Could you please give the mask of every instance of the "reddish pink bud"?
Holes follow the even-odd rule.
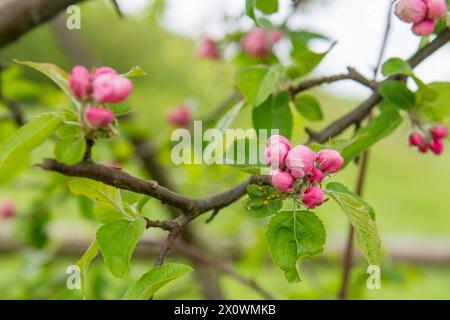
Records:
[[[302,200],[305,205],[310,209],[314,209],[314,208],[323,204],[325,200],[324,199],[324,194],[323,190],[319,187],[318,186],[314,186],[305,190]]]
[[[241,47],[244,52],[251,56],[258,58],[268,56],[271,52],[272,47],[270,42],[268,41],[266,33],[263,29],[259,28],[255,28],[247,33],[241,40]]]
[[[326,149],[319,151],[317,155],[317,161],[323,173],[330,174],[337,172],[342,166],[344,162],[343,158],[338,151],[331,149]]]
[[[445,0],[425,0],[426,4],[427,4],[428,10],[427,18],[431,20],[444,18],[446,15],[447,10],[447,6]]]
[[[73,95],[80,100],[86,99],[89,95],[91,90],[90,77],[89,71],[83,66],[77,65],[72,70],[70,75],[69,82],[70,88]]]
[[[290,150],[292,147],[290,141],[288,139],[281,135],[273,135],[268,139],[267,144],[270,145],[274,143],[283,143],[289,146]]]
[[[96,77],[93,81],[93,96],[94,100],[100,103],[116,103],[124,101],[129,95],[133,91],[133,86],[130,80],[119,75],[111,73],[104,73]]]
[[[280,143],[273,143],[269,145],[266,149],[264,154],[267,164],[273,168],[285,168],[286,163],[285,162],[286,157],[288,153],[291,149],[291,146],[282,142]]]
[[[433,153],[437,155],[439,155],[443,153],[444,149],[444,144],[442,140],[440,139],[433,139],[428,145],[428,146]]]
[[[418,149],[420,153],[427,153],[428,149],[428,147],[424,142],[423,144],[418,146]]]
[[[15,204],[11,201],[7,200],[0,205],[0,218],[7,219],[8,219],[14,216],[15,210]]]
[[[307,175],[311,173],[314,165],[315,153],[309,148],[303,145],[299,145],[294,148],[290,150],[286,158],[286,165],[291,172],[294,177],[300,179]]]
[[[216,41],[208,37],[204,37],[200,42],[197,51],[197,55],[203,58],[212,59],[216,59],[220,58],[220,52],[217,45]]]
[[[92,75],[91,78],[93,80],[99,76],[105,74],[117,74],[116,70],[112,68],[108,67],[100,67],[96,69],[95,70]]]
[[[188,105],[186,104],[181,104],[181,105],[167,112],[166,117],[167,121],[171,124],[177,127],[187,127],[192,121],[192,117],[193,119],[192,113]]]
[[[402,21],[407,22],[418,23],[426,18],[427,12],[427,6],[424,0],[401,0],[397,2],[395,9],[395,13]]]
[[[318,169],[314,167],[311,171],[309,178],[310,183],[315,183],[313,182],[321,183],[323,180],[324,176],[322,172]]]
[[[421,134],[417,133],[411,133],[409,137],[409,142],[411,146],[420,146],[424,145],[424,140]]]
[[[113,112],[111,110],[103,108],[95,107],[91,108],[88,108],[85,113],[85,115],[86,119],[91,127],[96,129],[103,128],[107,128],[113,121],[115,117]]]
[[[281,40],[284,36],[284,32],[280,29],[274,29],[267,32],[267,37],[270,43],[273,44],[274,44]]]
[[[448,130],[445,126],[439,125],[435,125],[430,131],[430,133],[434,139],[443,139],[447,137],[448,135]]]
[[[280,169],[275,169],[277,170],[272,171],[270,175],[271,181],[272,181],[272,185],[278,190],[285,193],[289,193],[291,191],[294,181],[294,177],[288,172],[284,171]]]
[[[426,19],[422,21],[414,24],[412,28],[413,33],[419,36],[427,36],[432,34],[434,30],[435,26],[435,24],[433,20]]]

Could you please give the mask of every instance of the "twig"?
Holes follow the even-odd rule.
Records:
[[[178,236],[181,230],[180,228],[175,228],[170,231],[168,236],[166,240],[163,244],[162,247],[158,253],[155,260],[154,266],[156,267],[160,266],[164,264],[165,257],[173,244]]]
[[[220,209],[216,209],[212,212],[211,216],[204,222],[207,224],[213,221],[213,219],[217,216],[220,211]]]

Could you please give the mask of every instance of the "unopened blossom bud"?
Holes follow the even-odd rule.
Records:
[[[342,166],[344,162],[343,158],[338,151],[331,149],[326,149],[319,151],[317,155],[317,161],[319,165],[319,166],[323,173],[330,174],[337,172]]]
[[[420,146],[424,144],[424,140],[422,135],[418,133],[411,133],[409,137],[409,142],[411,146]]]
[[[92,75],[91,78],[93,80],[99,76],[105,74],[117,74],[117,71],[114,69],[110,67],[100,67],[96,69],[95,70]]]
[[[305,190],[304,194],[303,195],[302,202],[310,209],[314,209],[314,208],[323,204],[325,200],[324,198],[324,194],[323,190],[319,187],[318,186],[314,186]]]
[[[273,143],[269,145],[266,149],[264,154],[267,164],[273,168],[285,168],[285,160],[288,153],[291,149],[290,145],[284,144],[286,143],[280,142],[282,143]]]
[[[247,33],[241,40],[241,47],[244,52],[251,56],[256,57],[263,57],[268,56],[271,52],[271,46],[266,36],[266,32],[260,28],[255,28]]]
[[[85,113],[85,117],[88,123],[91,127],[96,129],[103,128],[103,129],[108,127],[113,121],[115,117],[113,112],[111,110],[103,108],[97,107],[91,107],[93,108],[88,108]]]
[[[444,142],[440,139],[433,139],[428,145],[429,148],[434,154],[439,155],[443,153],[444,149]]]
[[[401,0],[396,3],[395,9],[395,13],[402,21],[407,22],[417,23],[425,19],[427,14],[427,6],[424,0]]]
[[[186,104],[181,104],[181,105],[167,112],[166,117],[167,121],[171,124],[177,127],[187,127],[192,121],[193,116],[191,111],[188,105]]]
[[[324,176],[322,172],[318,169],[314,167],[311,171],[311,172],[308,178],[311,184],[312,183],[317,182],[317,183],[321,183],[323,180]]]
[[[309,148],[303,145],[299,145],[294,148],[290,150],[286,158],[286,165],[294,177],[300,179],[307,175],[311,173],[314,165],[315,153]]]
[[[435,28],[435,24],[433,20],[426,19],[413,25],[412,29],[413,33],[419,36],[427,36],[432,34]]]
[[[105,73],[101,74],[94,79],[92,83],[93,87],[93,96],[94,100],[100,103],[118,103],[124,101],[129,95],[133,91],[133,86],[130,80],[119,75],[111,73]]]
[[[420,153],[426,153],[428,152],[428,148],[427,144],[423,143],[423,144],[418,146],[418,149]]]
[[[294,182],[294,177],[288,172],[284,171],[280,169],[275,169],[277,170],[272,171],[270,175],[271,181],[273,186],[278,190],[285,193],[289,193],[291,190],[293,186]]]
[[[91,90],[90,77],[89,71],[83,66],[78,65],[73,68],[70,75],[69,81],[69,85],[72,93],[77,99],[82,100],[86,99],[89,95]]]
[[[434,139],[443,139],[447,137],[448,135],[448,130],[445,126],[439,125],[435,125],[430,131],[430,133]]]
[[[212,39],[208,37],[203,37],[205,38],[202,38],[199,44],[197,51],[197,55],[203,58],[212,59],[218,59],[220,56],[220,52],[217,46],[217,42]]]
[[[15,210],[15,206],[13,202],[8,200],[8,201],[3,202],[0,206],[0,218],[7,219],[8,219],[14,216]]]
[[[290,141],[285,137],[281,135],[273,135],[268,139],[267,144],[270,145],[274,143],[283,143],[287,145],[291,148],[292,148]]]
[[[274,29],[267,32],[267,38],[271,44],[274,44],[281,40],[284,36],[284,32],[280,29]]]
[[[427,18],[431,20],[444,18],[446,16],[447,8],[446,1],[444,0],[425,0],[426,3],[428,8]]]

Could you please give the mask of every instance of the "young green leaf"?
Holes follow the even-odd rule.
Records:
[[[244,67],[237,69],[235,76],[235,81],[237,86],[247,102],[252,105],[257,106],[265,101],[275,89],[279,78],[279,68],[262,66],[258,65],[259,66]]]
[[[416,99],[414,93],[410,90],[409,90],[404,82],[395,80],[390,81],[386,81],[381,84],[379,89],[380,94],[387,100],[398,107],[398,108],[408,110],[414,107],[416,103]]]
[[[319,121],[323,119],[323,114],[319,102],[313,95],[301,95],[296,98],[295,102],[295,106],[298,112],[304,117],[309,120],[314,121]]]
[[[62,123],[63,119],[59,114],[43,114],[31,120],[17,131],[2,144],[0,146],[0,183],[7,181],[13,178],[26,168],[31,151],[40,145],[53,134]]]
[[[83,299],[86,299],[87,285],[87,278],[88,270],[92,261],[93,261],[98,254],[99,248],[99,246],[96,240],[94,240],[86,251],[82,257],[76,264],[80,269],[81,273],[82,289]]]
[[[436,98],[430,101],[422,101],[418,106],[418,111],[424,116],[431,121],[440,123],[445,122],[445,120],[450,114],[450,82],[435,82],[437,83],[432,83],[426,86],[436,94]]]
[[[136,206],[136,209],[138,213],[141,213],[144,207],[151,199],[149,196],[145,196],[145,195],[141,197]]]
[[[85,178],[71,178],[68,183],[70,191],[76,195],[83,195],[91,199],[97,203],[97,204],[106,208],[111,208],[123,213],[124,213],[120,192],[117,188],[103,184],[103,183]]]
[[[107,224],[124,218],[124,214],[112,208],[107,208],[103,206],[96,204],[92,209],[93,214],[96,220],[97,220],[102,223]]]
[[[242,109],[244,105],[244,101],[240,101],[227,112],[223,116],[217,123],[215,127],[217,129],[221,130],[222,132],[226,130],[225,129],[229,128],[239,114],[239,113]]]
[[[256,22],[256,17],[254,11],[255,4],[255,0],[246,0],[245,5],[245,9],[247,17],[248,16],[253,20]]]
[[[244,138],[242,139],[236,139],[228,148],[225,152],[224,158],[223,162],[227,165],[244,172],[258,175],[262,173],[261,171],[268,167],[261,162],[259,157],[261,150],[263,150],[264,146],[262,142],[255,139],[249,138]]]
[[[145,229],[146,223],[145,219],[139,219],[131,221],[123,219],[112,222],[112,223],[104,225],[98,229],[96,236],[97,241],[100,247],[104,261],[111,273],[118,278],[127,276],[129,272],[129,266],[132,254]]]
[[[244,206],[246,210],[248,215],[252,217],[259,218],[270,216],[280,211],[283,205],[283,198],[279,192],[275,189],[269,186],[248,185],[247,189],[247,193],[249,197],[244,203]]]
[[[144,70],[144,69],[139,66],[134,66],[134,67],[124,74],[121,75],[124,77],[130,78],[133,77],[141,77],[147,75],[147,74]]]
[[[381,242],[378,233],[375,221],[375,215],[373,209],[357,195],[349,190],[343,185],[339,183],[334,182],[328,184],[325,189],[325,191],[331,198],[335,200],[347,215],[356,232],[356,241],[361,252],[370,265],[377,265],[379,261],[379,258]]]
[[[132,286],[121,299],[126,300],[148,300],[153,296],[155,292],[171,281],[181,277],[186,274],[194,270],[190,267],[185,265],[179,264],[169,263],[152,269],[146,273],[138,280]]]
[[[256,130],[263,129],[269,130],[274,129],[278,129],[281,135],[282,135],[289,139],[291,138],[293,127],[293,116],[289,104],[290,98],[288,92],[283,91],[269,97],[263,104],[253,109],[252,117],[253,125]]]
[[[278,0],[255,0],[255,7],[259,10],[267,14],[272,14],[278,11]]]
[[[383,64],[381,72],[386,77],[397,74],[401,74],[410,76],[413,74],[413,70],[409,63],[399,58],[394,57],[388,60]]]
[[[300,211],[298,212],[282,212],[277,214],[271,219],[266,232],[266,240],[270,254],[276,265],[284,271],[287,282],[297,282],[301,280],[297,268],[297,261],[311,257],[322,252],[325,244],[326,234],[323,224],[315,214],[309,211]]]
[[[55,144],[54,153],[56,159],[60,162],[65,163],[70,165],[74,165],[82,160],[86,151],[86,142],[84,136],[80,135],[80,136],[61,139]]]

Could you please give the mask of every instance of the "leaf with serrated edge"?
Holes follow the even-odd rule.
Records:
[[[96,240],[94,240],[88,248],[82,257],[76,264],[80,269],[81,273],[82,285],[82,289],[83,299],[86,299],[87,277],[88,270],[92,261],[94,260],[98,253],[99,247],[99,246]]]

